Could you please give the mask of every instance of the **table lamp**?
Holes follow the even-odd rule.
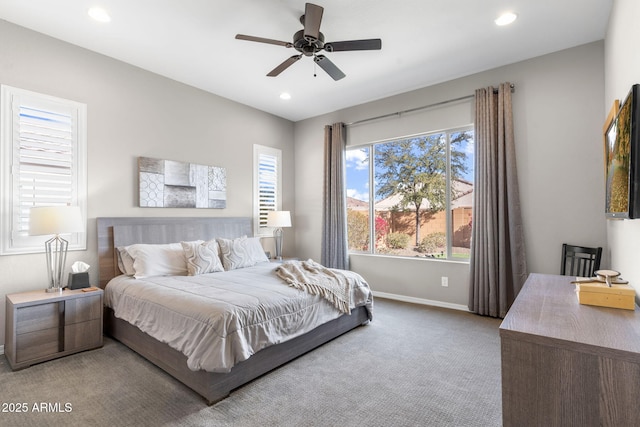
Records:
[[[276,254],[276,259],[281,260],[282,258],[283,227],[291,227],[291,219],[289,211],[269,211],[267,214],[267,221],[266,223],[267,227],[274,227],[274,234]]]
[[[84,231],[81,212],[79,206],[44,206],[30,208],[29,235],[53,235],[55,236],[45,242],[45,253],[47,262],[48,278],[48,285],[47,292],[61,292],[63,288],[62,280],[66,259],[68,245],[68,241],[59,236],[64,234]]]

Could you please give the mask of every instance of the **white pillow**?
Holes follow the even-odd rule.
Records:
[[[128,252],[127,249],[129,247],[118,247],[117,252],[118,266],[121,272],[129,276],[133,276],[135,273],[134,264],[134,260]]]
[[[219,248],[216,240],[211,240],[206,242],[202,241],[186,242],[181,242],[186,262],[187,271],[189,276],[225,271],[219,256]]]
[[[127,247],[127,251],[134,260],[133,264],[135,272],[134,278],[142,278],[154,276],[177,275],[186,275],[187,271],[184,253],[181,243],[172,243],[168,244],[135,244]]]
[[[249,267],[253,266],[261,262],[269,262],[260,242],[260,238],[256,237],[243,237],[232,240],[219,238],[217,239],[220,249],[220,255],[224,269],[228,271],[240,268]]]

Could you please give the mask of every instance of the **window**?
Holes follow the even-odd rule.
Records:
[[[281,169],[282,157],[281,150],[255,144],[254,147],[254,235],[264,237],[273,237],[273,229],[266,226],[267,214],[270,211],[281,210],[281,182],[282,178]]]
[[[38,206],[72,205],[80,207],[86,230],[86,105],[79,103],[2,85],[0,94],[1,160],[0,186],[2,218],[0,228],[0,255],[40,252],[44,251],[44,242],[52,236],[28,236],[30,208]],[[86,250],[86,232],[63,236],[69,243],[69,250]]]
[[[469,127],[419,135],[350,148],[346,151],[347,167],[347,213],[349,250],[353,253],[371,253],[403,256],[461,260],[469,260],[472,218],[474,159],[473,129]]]

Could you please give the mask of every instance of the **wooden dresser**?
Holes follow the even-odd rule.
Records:
[[[640,311],[579,305],[574,284],[570,283],[573,277],[535,274],[531,274],[500,327],[502,367],[502,394],[503,426],[640,426]]]
[[[5,354],[12,369],[24,368],[36,363],[78,352],[102,346],[103,342],[102,330],[103,320],[103,291],[99,289],[88,292],[81,290],[66,290],[61,293],[47,293],[43,290],[11,294],[6,295]]]

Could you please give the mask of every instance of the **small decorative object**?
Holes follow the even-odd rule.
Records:
[[[182,162],[143,157],[139,157],[138,161],[139,171],[139,207],[197,208],[226,208],[226,172],[225,168]]]
[[[48,206],[44,207],[35,207],[30,209],[29,235],[53,235],[55,236],[45,242],[45,253],[47,262],[48,280],[48,285],[47,292],[61,292],[63,288],[62,279],[66,260],[68,241],[59,236],[64,234],[84,231],[80,208],[77,206]]]
[[[620,273],[616,271],[612,270],[599,270],[595,272],[596,276],[600,281],[604,281],[610,288],[614,282],[617,284],[626,284],[626,281],[620,282],[617,280],[620,275]]]
[[[282,260],[283,227],[291,227],[291,220],[289,211],[271,211],[267,213],[267,227],[274,227],[274,234],[276,254],[276,259]]]
[[[77,289],[87,288],[90,286],[89,279],[89,275],[88,271],[90,267],[89,265],[81,261],[77,261],[72,264],[71,269],[69,276],[67,287],[72,290]]]
[[[595,272],[596,277],[592,278],[584,278],[575,281],[578,299],[580,304],[635,310],[635,289],[629,285],[627,281],[621,279],[619,272],[612,270],[599,270]]]
[[[620,273],[616,271],[612,270],[598,270],[593,273],[597,276],[589,278],[578,278],[571,283],[579,284],[594,283],[604,284],[610,287],[613,285],[629,284],[627,283],[629,282],[620,278]]]

